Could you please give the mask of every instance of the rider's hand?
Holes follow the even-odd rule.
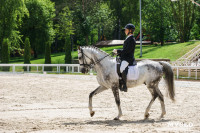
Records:
[[[112,52],[115,54],[117,54],[117,49],[114,49]]]

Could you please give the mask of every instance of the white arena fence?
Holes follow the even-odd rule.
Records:
[[[80,70],[80,65],[78,64],[0,64],[0,74],[3,73],[35,73],[33,72],[40,73],[47,73],[45,72],[52,73],[81,73]],[[173,66],[174,73],[177,79],[182,78],[187,78],[200,79],[200,66]],[[93,74],[95,73],[95,70],[90,70],[90,73]],[[44,69],[48,68],[49,66],[51,69],[50,71]],[[3,68],[7,68],[6,67],[8,68],[7,71],[3,70]],[[24,67],[27,70],[25,71],[24,72]]]
[[[4,72],[4,73],[7,72],[18,73],[23,72],[48,72],[59,73],[63,72],[68,73],[80,73],[80,65],[78,64],[0,64],[0,72]],[[5,70],[3,71],[3,68],[7,68],[5,67],[10,67],[9,70],[5,71]],[[50,67],[52,69],[51,71],[47,70],[44,70]],[[25,71],[24,71],[24,67],[27,70]]]

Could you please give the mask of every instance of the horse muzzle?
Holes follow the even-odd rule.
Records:
[[[88,69],[84,68],[81,68],[81,72],[85,74],[88,73]]]

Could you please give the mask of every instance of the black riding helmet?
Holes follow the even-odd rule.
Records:
[[[122,30],[124,31],[126,29],[132,29],[134,31],[135,30],[135,26],[132,24],[130,23],[126,25]]]

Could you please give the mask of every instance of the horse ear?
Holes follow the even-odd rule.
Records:
[[[78,48],[79,51],[81,49],[79,45]]]

